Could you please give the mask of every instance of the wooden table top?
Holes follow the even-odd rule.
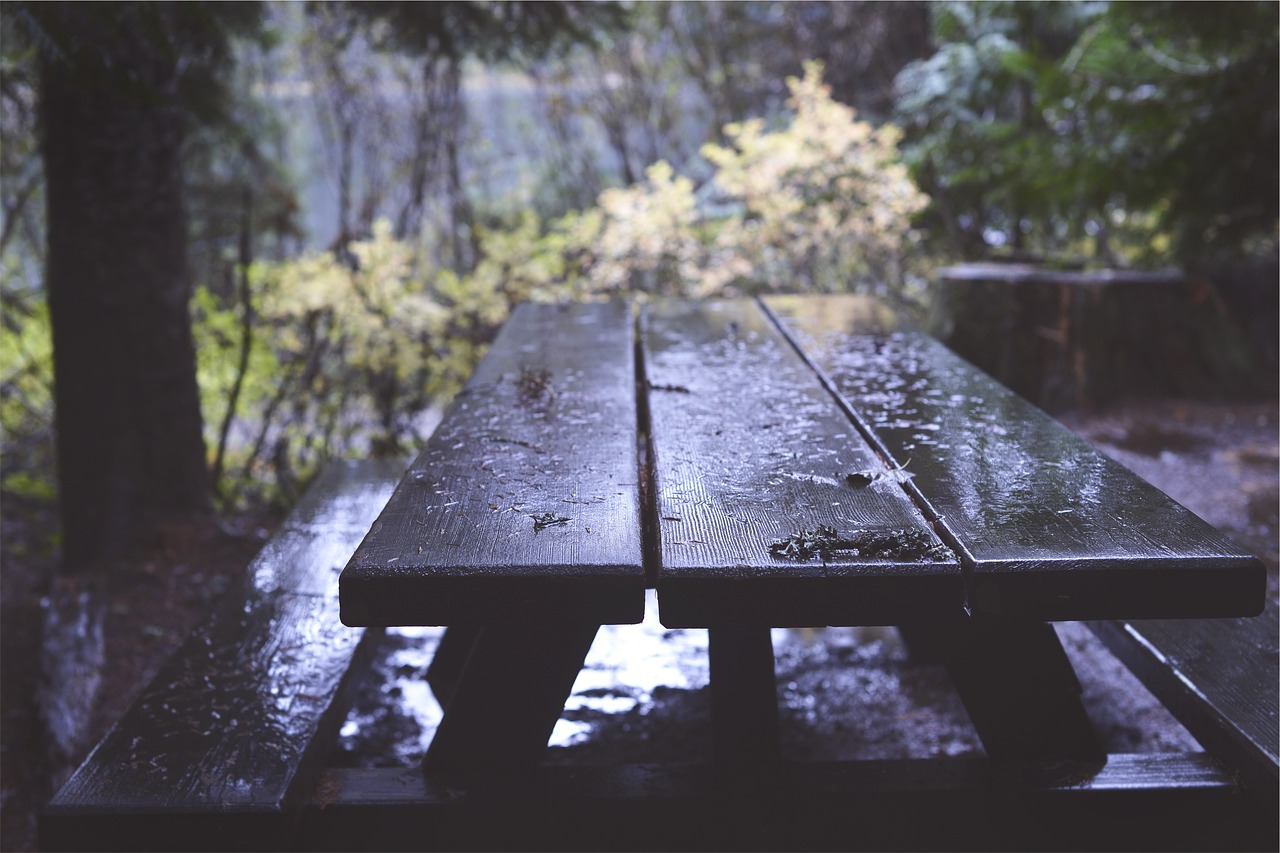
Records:
[[[779,297],[749,300],[520,306],[413,465],[341,577],[342,621],[358,625],[478,623],[506,619],[564,618],[599,623],[639,621],[646,585],[658,588],[660,618],[668,626],[900,624],[970,614],[1038,620],[1252,615],[1265,597],[1265,568],[1219,532],[867,296]]]

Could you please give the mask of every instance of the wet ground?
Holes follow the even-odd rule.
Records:
[[[914,662],[893,628],[775,629],[774,633],[784,756],[792,760],[835,760],[951,756],[981,753],[981,745],[942,667]],[[1270,595],[1276,597],[1277,583],[1280,461],[1276,403],[1235,405],[1159,400],[1130,402],[1099,413],[1078,413],[1062,419],[1106,452],[1233,537],[1268,563]],[[551,740],[551,761],[563,763],[696,762],[710,759],[707,635],[704,630],[668,630],[658,623],[652,599],[643,625],[602,627]],[[350,766],[411,766],[419,762],[442,713],[424,678],[440,629],[397,629],[387,635],[380,658],[340,736],[335,763]],[[1089,715],[1110,752],[1197,751],[1199,745],[1081,623],[1063,623],[1055,626],[1080,678]]]

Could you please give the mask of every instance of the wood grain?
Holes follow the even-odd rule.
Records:
[[[432,625],[488,622],[544,616],[602,623],[635,623],[642,619],[645,582],[641,554],[634,355],[634,323],[630,307],[620,302],[571,305],[523,304],[510,319],[341,575],[342,621],[355,625]]]
[[[928,336],[902,322],[881,305],[863,296],[768,297],[764,302],[881,449],[913,476],[906,485],[962,555],[967,571],[967,604],[974,613],[1048,620],[1203,617],[1257,615],[1265,599],[1265,568],[1214,528]]]
[[[743,301],[692,303],[670,301],[647,305],[643,315],[643,345],[661,568],[657,583],[661,621],[671,627],[693,627],[720,624],[759,624],[775,626],[881,624],[961,609],[960,574],[954,558],[927,560],[861,556],[847,549],[791,560],[771,553],[771,545],[825,526],[845,540],[863,531],[915,531],[934,544],[938,541],[900,486],[887,476],[856,487],[846,481],[852,472],[886,472],[884,463],[754,303]]]

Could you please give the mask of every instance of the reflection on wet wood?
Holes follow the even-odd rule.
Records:
[[[571,305],[523,304],[514,314],[397,489],[387,507],[341,576],[342,619],[352,625],[441,625],[528,617],[531,613],[606,623],[634,623],[642,619],[645,582],[641,554],[634,355],[634,324],[630,306],[623,302]]]
[[[1260,612],[1265,596],[1265,567],[1214,528],[928,336],[904,324],[878,304],[861,297],[769,297],[764,301],[892,461],[913,475],[906,485],[959,549],[967,567],[967,604],[974,613],[1053,620],[1097,618],[1165,618],[1252,615]]]
[[[661,566],[657,584],[662,623],[675,628],[740,623],[779,626],[887,624],[932,613],[958,612],[961,606],[960,570],[949,551],[922,556],[917,548],[867,550],[849,545],[859,534],[872,533],[940,546],[931,529],[894,479],[886,476],[855,487],[847,479],[853,473],[887,468],[812,373],[752,301],[702,302],[660,302],[646,307],[641,320]],[[827,540],[827,546],[787,553],[788,540]]]
[[[194,844],[212,849],[267,848],[288,838],[292,822],[286,810],[308,796],[380,632],[346,628],[338,620],[337,575],[379,511],[405,467],[402,461],[384,462],[334,463],[245,572],[241,586],[229,590],[211,615],[179,649],[52,801],[41,824],[42,845],[51,850],[61,846],[103,849],[103,845],[193,846],[191,837],[163,840],[149,834],[147,824],[156,815],[226,814],[225,823],[206,818],[209,833]],[[130,832],[111,838],[75,838],[85,811],[130,816],[137,823]]]

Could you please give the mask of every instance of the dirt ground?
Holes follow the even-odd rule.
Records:
[[[35,850],[35,814],[231,581],[259,549],[276,520],[256,517],[225,520],[220,530],[170,529],[96,595],[72,585],[49,585],[53,557],[45,540],[49,518],[6,505],[0,524],[0,851]],[[942,670],[912,662],[892,628],[774,632],[785,751],[793,759],[959,755],[981,748]],[[1277,403],[1218,404],[1170,400],[1138,400],[1097,413],[1065,416],[1063,421],[1222,530],[1267,562],[1273,598],[1280,555],[1280,447]],[[627,633],[604,630],[554,736],[552,760],[561,762],[696,761],[706,757],[709,724],[704,631],[670,632],[652,624]],[[346,764],[410,764],[417,760],[435,722],[423,676],[434,636],[422,631],[419,636],[392,636],[339,742],[334,761]],[[1113,752],[1196,749],[1195,743],[1082,626],[1068,623],[1058,630],[1080,676],[1089,713]]]

